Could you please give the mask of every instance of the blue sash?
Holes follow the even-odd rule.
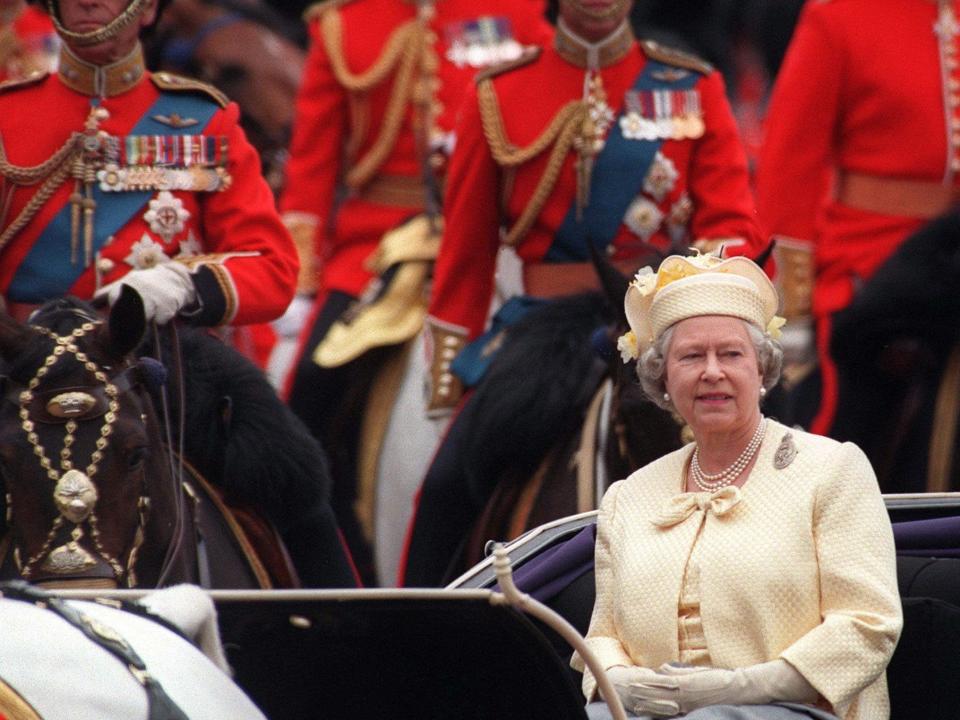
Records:
[[[8,297],[12,302],[39,303],[51,298],[65,295],[87,269],[82,261],[72,263],[69,248],[71,233],[71,207],[68,202],[43,230],[15,274],[7,292]],[[127,134],[132,135],[168,135],[197,134],[198,128],[205,128],[220,107],[201,95],[163,93]],[[101,192],[98,185],[94,183],[93,196],[96,202],[94,226],[94,253],[98,252],[110,238],[147,204],[153,195],[153,191]],[[153,119],[155,115],[170,116],[174,114],[197,119],[199,124],[184,128],[174,128]]]
[[[618,120],[626,110],[625,106],[611,126],[604,147],[594,160],[588,204],[583,210],[581,220],[576,219],[576,201],[571,205],[545,257],[546,262],[581,262],[589,259],[588,241],[592,243],[602,252],[615,238],[628,208],[640,192],[649,169],[664,140],[638,140],[624,138]],[[701,76],[692,71],[672,81],[663,79],[672,75],[673,67],[648,58],[643,70],[634,82],[632,89],[638,91],[692,89]]]
[[[452,362],[450,369],[467,387],[474,387],[485,374],[500,344],[492,344],[499,334],[520,320],[530,311],[546,302],[545,300],[528,296],[514,296],[499,308],[492,319],[490,328],[464,347]]]

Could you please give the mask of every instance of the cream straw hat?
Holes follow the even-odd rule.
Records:
[[[655,274],[650,267],[641,269],[630,284],[625,299],[626,315],[631,331],[619,339],[618,346],[625,361],[638,358],[641,352],[654,343],[666,329],[683,319],[707,315],[723,315],[741,318],[776,338],[784,320],[776,315],[779,301],[775,287],[761,268],[748,258],[740,256],[724,259],[712,255],[680,256],[675,255],[665,258]]]

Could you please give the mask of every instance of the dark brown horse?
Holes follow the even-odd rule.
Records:
[[[216,361],[217,352],[231,352],[213,338],[185,344],[185,380],[166,370],[180,361],[161,362],[133,355],[146,330],[139,297],[130,290],[117,302],[105,323],[85,304],[68,299],[47,303],[24,325],[0,312],[0,357],[3,361],[3,398],[0,402],[0,463],[5,511],[0,529],[0,576],[19,577],[41,584],[146,587],[189,581],[212,587],[263,587],[296,585],[296,575],[272,525],[293,542],[297,567],[309,585],[352,585],[330,514],[324,495],[325,459],[307,440],[308,457],[295,450],[309,434],[299,434],[261,376],[259,382],[268,389],[250,403],[236,389],[203,391],[200,362],[218,366],[208,371],[221,383],[237,374]],[[260,501],[273,524],[248,509],[250,500]],[[184,404],[165,390],[179,385],[192,400]],[[301,535],[312,537],[322,558],[314,559]],[[238,385],[258,391],[257,377],[241,377]],[[262,428],[273,424],[283,436],[274,443]],[[274,480],[272,487],[243,488],[250,481],[263,485],[264,476]],[[162,423],[155,408],[170,418],[183,417],[183,423]],[[242,429],[260,421],[255,440]],[[297,503],[290,503],[290,491],[300,494]],[[269,469],[252,466],[254,456]],[[196,468],[215,481],[209,484]],[[293,505],[285,514],[277,507]]]

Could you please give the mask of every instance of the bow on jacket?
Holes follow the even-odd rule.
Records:
[[[702,492],[690,492],[682,493],[671,498],[661,509],[659,513],[651,522],[661,528],[666,528],[681,523],[698,510],[712,513],[717,516],[721,516],[728,512],[741,501],[741,493],[739,488],[735,486],[727,486],[710,494]]]

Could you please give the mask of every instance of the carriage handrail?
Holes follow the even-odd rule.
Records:
[[[533,616],[556,631],[573,647],[593,673],[602,696],[607,703],[614,720],[626,720],[626,713],[619,696],[596,655],[591,651],[582,635],[563,617],[528,594],[520,592],[514,583],[509,552],[502,543],[496,543],[493,553],[493,562],[501,592],[493,592],[491,600],[494,604],[506,603],[519,610]]]
[[[896,504],[900,501],[915,502],[928,501],[932,504],[941,503],[943,502],[949,505],[956,504],[960,504],[960,492],[922,492],[918,493],[891,493],[883,494],[882,497],[886,505]]]
[[[461,589],[451,590],[436,588],[401,588],[361,589],[213,589],[205,591],[214,602],[274,601],[295,602],[336,600],[344,602],[376,600],[441,600],[488,599],[492,591],[485,589]],[[51,595],[74,600],[94,600],[99,598],[133,600],[143,597],[155,589],[78,589],[62,588],[50,591]]]
[[[584,520],[599,515],[598,509],[572,515],[565,516],[530,529],[513,539],[505,543],[506,548],[509,552],[534,538],[556,527],[561,527],[580,520]],[[448,589],[455,589],[493,564],[494,559],[491,554],[445,586]]]

